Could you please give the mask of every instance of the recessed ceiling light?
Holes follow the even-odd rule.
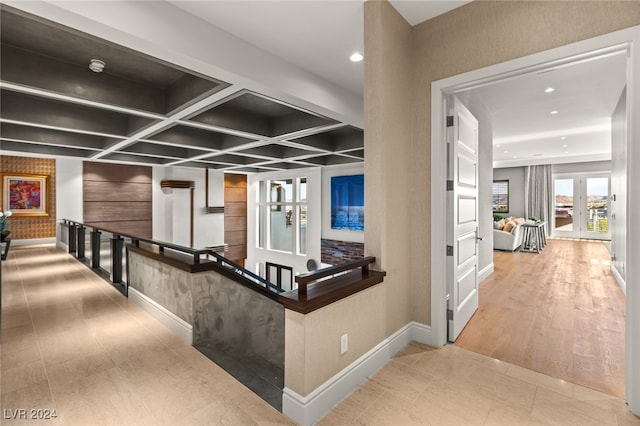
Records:
[[[106,65],[104,61],[97,59],[92,59],[90,60],[89,69],[97,73],[103,72],[105,65]]]
[[[554,115],[559,113],[559,111],[555,110],[554,110],[549,113],[552,115]]]
[[[569,154],[569,151],[565,151],[564,154]]]
[[[551,87],[547,87],[544,91],[546,93],[550,93],[556,90],[554,89],[556,88]]]
[[[567,148],[568,146],[568,144],[563,144],[562,146],[563,148]]]
[[[362,54],[358,52],[354,52],[350,57],[350,61],[355,62],[359,62],[363,60],[363,56]]]
[[[566,140],[567,138],[568,137],[564,136],[559,139],[563,140]]]
[[[496,148],[500,148],[502,146],[500,144],[496,144],[495,146]]]
[[[513,155],[515,156],[512,156],[513,159],[517,159],[517,156]]]

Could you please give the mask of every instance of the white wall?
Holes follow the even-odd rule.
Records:
[[[83,160],[72,158],[56,158],[56,221],[66,219],[83,222]],[[59,226],[56,231],[59,232]],[[58,239],[61,235],[57,235]]]
[[[322,168],[322,231],[321,235],[323,239],[330,239],[342,241],[364,243],[364,231],[339,230],[331,228],[331,177],[336,176],[343,176],[364,174],[364,164],[342,166],[333,166]],[[367,220],[365,215],[365,228]]]
[[[320,243],[322,223],[322,176],[321,169],[319,168],[299,169],[281,172],[263,173],[248,176],[247,241],[247,260],[244,267],[254,272],[260,273],[256,266],[259,262],[264,268],[264,262],[268,261],[278,264],[293,267],[294,275],[307,272],[306,262],[312,258],[320,266]],[[306,255],[301,255],[272,250],[257,247],[257,215],[258,183],[263,180],[282,179],[294,179],[300,177],[307,177],[307,206]]]
[[[611,172],[611,161],[607,160],[608,161],[599,161],[576,163],[558,164],[552,165],[552,173],[556,174],[572,173],[581,174],[586,173]]]
[[[496,168],[493,172],[493,180],[509,180],[509,212],[502,216],[506,216],[525,217],[525,167],[512,167],[510,168]]]
[[[153,172],[153,239],[190,247],[190,189],[175,189],[166,193],[160,189],[160,181],[164,179],[179,180],[189,180],[195,182],[194,198],[194,248],[204,248],[208,246],[220,245],[224,243],[224,215],[220,213],[212,214],[204,214],[205,200],[205,169],[199,169],[176,167],[163,167],[155,166]],[[222,206],[224,202],[224,172],[209,170],[209,206]]]

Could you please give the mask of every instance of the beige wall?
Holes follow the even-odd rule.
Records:
[[[411,150],[405,148],[405,141],[410,141],[411,119],[411,105],[407,101],[411,96],[411,28],[404,20],[388,3],[365,4],[365,27],[367,31],[365,41],[365,87],[373,88],[365,91],[365,218],[365,255],[376,255],[378,268],[387,272],[386,283],[386,334],[390,335],[411,320],[412,279],[408,265],[413,244],[407,244],[411,239],[413,230],[409,224],[412,209],[419,208],[413,203],[415,193],[427,189],[427,181],[415,182],[411,173],[414,168]]]
[[[362,291],[340,301],[305,315],[286,309],[285,318],[285,386],[301,395],[306,396],[372,348],[385,338],[384,327],[385,317],[379,313],[384,312],[386,285],[383,283]],[[340,336],[348,334],[348,351],[344,354],[340,355]]]

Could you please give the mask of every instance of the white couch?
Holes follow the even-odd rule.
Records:
[[[493,229],[493,242],[495,250],[514,251],[520,247],[522,243],[522,225],[517,225],[509,232],[497,229]]]

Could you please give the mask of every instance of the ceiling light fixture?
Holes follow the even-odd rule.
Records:
[[[96,59],[92,59],[90,60],[89,69],[94,72],[99,73],[103,72],[105,65],[106,65],[104,61]]]
[[[496,148],[500,148],[502,146],[500,144],[496,144],[495,146]]]
[[[363,60],[363,56],[362,54],[358,52],[354,52],[349,58],[351,62],[359,62]]]
[[[552,115],[554,115],[559,113],[559,111],[555,110],[554,110],[549,113]]]
[[[554,89],[556,88],[551,87],[547,87],[544,91],[546,93],[550,93],[556,90]]]
[[[569,146],[567,144],[563,144],[562,146],[563,148],[567,148]]]
[[[564,136],[559,139],[563,140],[566,140],[567,138],[568,137]]]

